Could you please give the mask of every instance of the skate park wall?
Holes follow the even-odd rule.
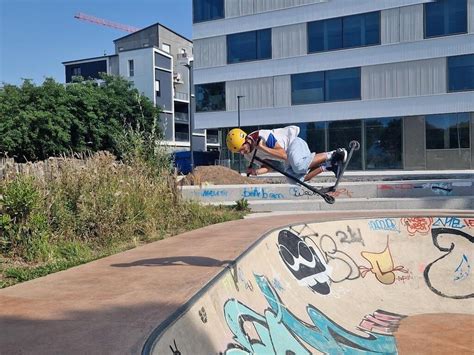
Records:
[[[472,353],[474,345],[474,283],[472,271],[474,260],[474,215],[466,217],[418,217],[341,220],[279,227],[265,235],[222,272],[163,324],[158,324],[143,348],[142,354],[223,354],[230,355],[253,354],[356,354],[379,353],[389,354],[404,353]]]

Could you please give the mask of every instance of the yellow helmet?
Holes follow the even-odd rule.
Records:
[[[228,149],[234,153],[238,153],[240,149],[245,142],[246,137],[247,135],[242,129],[238,128],[233,128],[235,129],[230,130],[226,138],[226,142]]]

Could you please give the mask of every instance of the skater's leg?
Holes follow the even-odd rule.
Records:
[[[304,180],[305,181],[310,181],[311,179],[325,171],[325,169],[321,166],[316,167],[316,168],[309,171],[308,174],[305,175]]]
[[[315,169],[328,160],[328,153],[319,153],[315,155],[311,163],[310,162],[309,169],[311,170]]]

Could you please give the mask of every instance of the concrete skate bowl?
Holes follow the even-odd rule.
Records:
[[[474,214],[469,216],[437,217],[415,217],[344,220],[280,227],[265,235],[230,266],[224,270],[167,321],[157,327],[144,345],[143,354],[223,354],[230,355],[253,354],[365,354],[372,353],[395,354],[472,354],[474,347],[474,282],[472,274],[474,261]]]

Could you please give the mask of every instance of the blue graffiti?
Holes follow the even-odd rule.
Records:
[[[455,270],[454,282],[455,281],[460,281],[464,280],[469,277],[469,275],[471,271],[471,266],[469,262],[468,258],[464,253],[461,260],[461,261],[459,265]]]
[[[433,227],[443,227],[457,229],[462,229],[466,227],[466,226],[462,220],[458,218],[454,217],[443,217],[439,218],[436,218],[432,226]]]
[[[224,190],[205,189],[201,191],[201,196],[204,197],[208,197],[212,198],[217,197],[227,197],[228,195],[228,191]]]
[[[255,188],[244,188],[242,195],[243,198],[251,198],[270,199],[283,199],[284,195],[280,193],[275,193],[266,191],[265,188],[253,187]]]
[[[225,354],[230,355],[257,354],[311,354],[304,344],[308,345],[321,352],[329,354],[364,354],[372,352],[376,353],[397,354],[396,342],[392,336],[376,334],[365,330],[366,336],[360,336],[342,328],[313,306],[309,304],[306,308],[313,325],[307,323],[299,319],[286,308],[275,290],[264,276],[255,275],[256,282],[267,301],[270,307],[265,310],[264,315],[259,314],[235,299],[228,300],[224,306],[226,322],[234,335],[234,339],[237,344],[230,344]],[[244,321],[252,322],[260,339],[251,339],[244,329]]]
[[[376,231],[381,231],[379,230],[386,231],[391,231],[400,232],[400,230],[395,220],[391,218],[384,218],[386,219],[369,220],[368,224],[371,230]]]
[[[417,189],[429,189],[433,191],[436,194],[444,196],[451,195],[452,193],[452,184],[450,183],[425,183],[427,184],[415,185],[414,188]]]

